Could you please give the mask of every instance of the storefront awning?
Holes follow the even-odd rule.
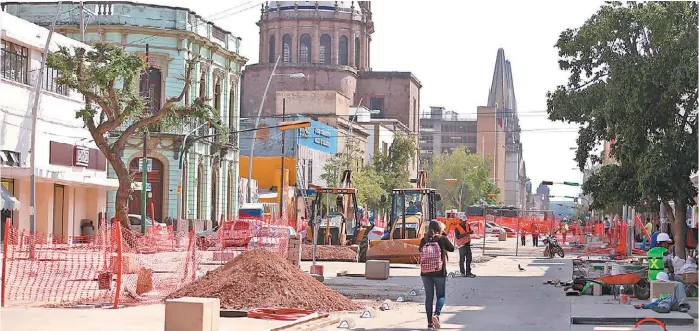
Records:
[[[20,203],[4,186],[0,185],[0,209],[14,210],[18,210],[20,207]]]

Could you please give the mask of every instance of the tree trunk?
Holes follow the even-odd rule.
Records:
[[[674,241],[675,255],[683,259],[686,259],[686,208],[686,204],[683,200],[677,201],[676,199],[675,203],[674,214],[674,219],[672,223],[672,231],[674,235]]]

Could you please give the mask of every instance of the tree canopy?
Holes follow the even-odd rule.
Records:
[[[475,154],[469,152],[464,146],[455,150],[450,154],[441,154],[433,158],[433,163],[428,170],[430,186],[436,189],[442,196],[442,200],[445,208],[449,209],[458,208],[460,204],[464,207],[477,204],[482,200],[490,204],[494,204],[498,200],[489,198],[487,194],[500,194],[499,189],[490,181],[489,176],[491,172],[490,167],[482,158]],[[446,182],[447,179],[455,179],[455,182]]]
[[[570,74],[568,83],[547,94],[547,111],[551,120],[580,124],[576,156],[579,167],[583,169],[594,148],[605,141],[611,142],[611,151],[615,164],[602,166],[583,187],[584,192],[592,195],[598,207],[613,204],[635,204],[643,200],[661,198],[669,208],[669,201],[675,201],[677,221],[674,230],[678,246],[684,229],[685,205],[693,203],[696,190],[690,181],[690,176],[697,168],[697,3],[693,2],[610,2],[603,6],[579,28],[562,31],[556,46],[559,51],[559,67]]]

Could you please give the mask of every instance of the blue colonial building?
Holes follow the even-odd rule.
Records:
[[[239,119],[238,85],[241,69],[247,60],[239,55],[240,39],[186,8],[146,4],[123,1],[84,1],[86,20],[85,44],[99,41],[113,43],[145,58],[146,44],[149,48],[148,61],[152,68],[147,85],[156,108],[168,98],[179,95],[184,87],[183,77],[187,60],[199,55],[203,58],[195,68],[194,81],[183,102],[188,103],[200,96],[210,98],[210,102],[230,131],[237,131]],[[172,218],[215,220],[237,214],[239,196],[238,143],[236,135],[232,134],[227,142],[219,139],[200,140],[190,148],[184,159],[180,160],[180,151],[186,134],[191,138],[212,133],[211,129],[195,121],[173,128],[161,129],[151,133],[147,148],[149,161],[148,180],[151,189],[148,195],[148,214],[152,212],[157,220]],[[7,12],[38,25],[49,26],[55,14],[57,2],[4,2],[3,9]],[[80,40],[80,2],[62,2],[56,32]],[[129,164],[136,179],[141,177],[139,166],[143,148],[141,136],[134,136],[128,143],[122,159]],[[140,214],[141,194],[133,194],[129,206],[129,213]],[[114,214],[115,191],[108,193],[107,210],[108,217]],[[131,122],[127,121],[118,131],[125,129]]]

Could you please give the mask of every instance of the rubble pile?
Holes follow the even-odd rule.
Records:
[[[289,263],[281,257],[264,249],[256,249],[244,253],[222,266],[208,273],[203,277],[191,283],[171,294],[168,298],[195,297],[219,298],[223,309],[234,309],[247,310],[257,308],[268,308],[277,307],[307,309],[323,312],[358,310],[360,307],[348,298],[324,285],[299,269],[290,267]]]
[[[316,245],[316,260],[321,261],[357,261],[357,251],[349,246],[338,246]],[[313,257],[313,245],[305,244],[302,247],[301,261],[312,261]]]
[[[416,245],[408,244],[404,242],[397,240],[387,240],[373,247],[370,247],[367,251],[367,258],[371,258],[373,256],[379,256],[402,255],[407,255],[412,254],[419,255],[419,247]]]

